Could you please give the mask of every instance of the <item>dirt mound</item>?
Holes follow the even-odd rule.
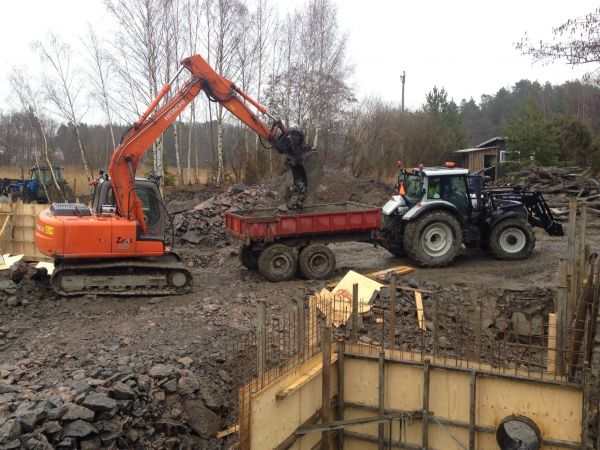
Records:
[[[391,193],[391,187],[381,182],[371,179],[359,179],[346,172],[329,168],[325,168],[323,178],[320,185],[315,192],[310,194],[306,204],[309,205],[350,201],[376,206],[382,206]],[[270,181],[265,182],[266,187],[278,193],[279,198],[283,198],[286,187],[290,185],[292,181],[291,174],[287,173]]]

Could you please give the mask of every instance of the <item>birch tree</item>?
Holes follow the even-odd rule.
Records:
[[[88,33],[84,45],[87,51],[90,64],[89,75],[91,94],[94,99],[103,110],[106,116],[112,147],[112,149],[116,148],[116,141],[113,126],[111,102],[111,98],[108,87],[112,68],[112,60],[105,48],[105,43],[97,34],[91,24],[88,24]]]
[[[32,88],[30,80],[20,71],[14,69],[8,79],[12,90],[16,95],[23,110],[27,111],[26,115],[33,135],[37,134],[36,131],[40,134],[43,153],[50,172],[52,181],[57,193],[61,196],[64,201],[68,200],[65,196],[57,180],[53,165],[50,158],[47,133],[41,117],[41,111],[38,99],[40,95]],[[32,152],[35,160],[35,166],[39,168],[39,163],[38,154],[34,140],[34,147]],[[45,183],[41,183],[47,198],[50,201],[54,200],[49,191]],[[42,179],[40,173],[40,180]]]
[[[241,34],[246,31],[240,25],[240,18],[248,12],[244,5],[238,0],[207,0],[207,9],[214,9],[212,32],[214,36],[213,41],[212,53],[214,58],[215,70],[220,74],[231,80],[235,80],[238,71],[235,65],[235,51],[240,42]],[[219,103],[216,108],[217,136],[217,166],[216,183],[219,184],[223,182],[225,173],[224,166],[225,161],[224,154],[223,128],[224,126],[224,107]]]
[[[114,17],[119,27],[119,31],[115,38],[114,47],[121,65],[118,70],[123,86],[123,107],[138,114],[147,108],[140,105],[148,105],[157,96],[162,76],[165,53],[164,48],[163,4],[162,0],[106,0],[107,9]],[[164,174],[163,135],[153,143],[153,171],[164,180]]]
[[[34,41],[33,46],[50,66],[52,76],[45,76],[44,83],[48,99],[55,107],[58,114],[72,126],[76,139],[82,162],[87,179],[91,183],[93,176],[80,130],[80,118],[84,112],[81,111],[80,96],[83,87],[75,75],[75,69],[72,65],[73,52],[70,46],[61,42],[54,34],[50,34],[46,45],[39,41]]]
[[[187,42],[188,53],[191,55],[197,54],[199,35],[202,18],[202,8],[199,0],[187,0],[184,6],[184,25]],[[194,179],[195,183],[199,183],[199,170],[196,123],[196,104],[194,99],[190,104],[190,115],[188,133],[187,165],[187,171],[188,177],[191,177],[191,163],[192,149],[195,159]]]

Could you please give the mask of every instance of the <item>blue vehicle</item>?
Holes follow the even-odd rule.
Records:
[[[71,198],[73,195],[72,191],[62,176],[62,168],[57,166],[52,167],[58,184],[64,194],[59,196],[54,185],[51,172],[49,166],[35,166],[30,169],[28,180],[24,178],[22,167],[21,169],[22,175],[20,179],[10,179],[6,178],[0,179],[0,195],[5,195],[12,194],[13,199],[21,198],[25,203],[37,202],[43,204],[50,203],[47,195],[47,191],[55,202],[61,197]],[[55,199],[53,194],[57,194]]]

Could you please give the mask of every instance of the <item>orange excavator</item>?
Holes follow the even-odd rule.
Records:
[[[304,133],[298,130],[288,130],[281,121],[270,115],[265,108],[228,80],[215,72],[201,56],[195,55],[181,60],[182,66],[173,79],[164,86],[149,107],[126,133],[112,155],[108,173],[101,171],[98,179],[93,182],[94,190],[92,207],[75,203],[55,203],[39,214],[36,225],[35,240],[38,251],[54,258],[55,268],[51,278],[51,285],[58,294],[66,296],[86,294],[113,295],[156,295],[181,294],[189,291],[192,281],[191,273],[182,265],[179,256],[166,245],[166,211],[161,197],[158,177],[136,178],[136,172],[139,161],[157,139],[200,92],[204,91],[210,101],[218,102],[258,134],[260,139],[285,156],[287,165],[292,172],[293,184],[285,191],[288,207],[298,209],[321,178],[323,171],[319,153],[304,142]],[[160,107],[159,104],[184,69],[191,73],[191,78]],[[272,120],[272,126],[267,125],[248,105],[255,107],[258,112]]]

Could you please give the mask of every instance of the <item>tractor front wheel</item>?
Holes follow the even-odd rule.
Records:
[[[530,224],[525,220],[520,218],[507,218],[497,223],[491,230],[488,242],[490,251],[496,258],[506,260],[520,260],[529,257],[534,249],[536,240],[534,231]]]

